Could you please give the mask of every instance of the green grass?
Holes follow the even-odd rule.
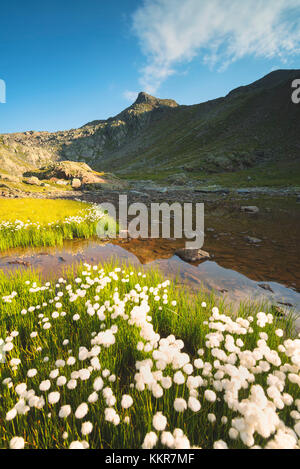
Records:
[[[229,408],[225,401],[223,391],[216,392],[218,397],[217,402],[211,403],[204,399],[205,388],[214,389],[214,373],[225,363],[217,364],[212,347],[207,345],[207,334],[214,332],[208,325],[219,321],[209,319],[216,301],[213,295],[208,295],[201,291],[195,296],[173,284],[161,286],[164,280],[156,270],[146,274],[122,265],[118,272],[116,264],[108,263],[94,270],[85,264],[77,273],[69,271],[61,281],[44,284],[37,273],[31,272],[6,276],[0,273],[0,307],[1,313],[0,338],[13,342],[14,348],[5,355],[5,363],[0,364],[1,375],[0,390],[0,419],[1,425],[0,448],[8,448],[12,438],[16,436],[24,438],[26,448],[68,448],[72,441],[85,441],[93,448],[140,448],[147,433],[154,430],[152,422],[154,414],[159,411],[168,418],[166,430],[172,432],[177,428],[181,428],[193,446],[211,449],[216,441],[224,440],[230,448],[246,448],[241,439],[231,440],[228,435],[232,419],[240,416],[239,412]],[[147,344],[149,338],[141,337],[141,323],[129,323],[128,317],[132,318],[132,311],[143,303],[138,291],[144,287],[153,287],[154,291],[148,290],[145,299],[149,306],[147,324],[163,338],[173,334],[184,342],[183,352],[188,354],[192,364],[199,357],[197,351],[202,348],[204,352],[203,361],[212,365],[213,373],[206,375],[203,370],[194,368],[193,376],[201,375],[208,382],[198,389],[198,398],[202,406],[200,411],[194,412],[189,409],[182,413],[175,412],[173,402],[178,397],[188,399],[189,391],[186,382],[164,390],[162,398],[155,398],[150,389],[138,390],[130,384],[135,383],[136,363],[151,358],[154,371],[161,367],[151,351],[137,349],[138,343]],[[241,350],[255,350],[261,331],[268,334],[267,342],[270,349],[278,350],[278,346],[289,336],[293,335],[292,322],[274,318],[273,323],[261,328],[257,323],[256,316],[263,306],[249,303],[240,306],[239,317],[246,318],[251,314],[253,331],[222,334],[244,341]],[[75,411],[80,404],[88,401],[88,397],[93,391],[93,382],[106,368],[117,379],[113,382],[103,377],[105,387],[110,387],[117,401],[109,406],[114,408],[120,419],[118,426],[105,420],[104,412],[108,405],[100,390],[97,402],[88,404],[88,414],[82,419],[75,418]],[[41,409],[33,407],[24,415],[19,415],[7,422],[6,415],[17,404],[16,384],[27,383],[27,390],[34,390],[37,396],[43,396],[45,401]],[[56,359],[67,360],[70,355],[76,358],[75,364],[59,367],[59,374],[70,380],[71,373],[92,366],[90,378],[85,381],[77,379],[77,389],[71,390],[65,386],[59,387],[55,378],[49,378],[50,371],[57,368]],[[114,343],[101,346],[101,350],[95,353],[98,357],[101,369],[91,362],[91,356],[83,360],[78,359],[79,347],[85,347],[89,352],[94,344],[93,340],[100,331],[108,331],[113,326],[117,326]],[[254,376],[254,383],[246,382],[247,386],[238,393],[239,401],[248,398],[253,385],[260,385],[266,392],[268,376],[281,367],[270,365],[270,372],[257,372]],[[294,424],[290,412],[296,408],[295,403],[276,412],[287,427],[292,428]],[[284,392],[289,393],[295,399],[300,397],[298,386],[285,379]],[[126,410],[120,407],[123,393],[133,397],[133,406]],[[81,434],[81,424],[86,421],[93,422],[93,431],[88,437]],[[254,433],[254,442],[263,448],[274,435],[267,437]],[[47,395],[54,391],[60,391],[60,402],[53,405],[49,403]],[[62,405],[70,405],[72,412],[66,419],[57,416]],[[99,304],[103,310],[100,315],[87,313],[89,300],[91,305]],[[52,382],[49,392],[39,391],[39,384],[48,378]],[[176,371],[175,366],[168,363],[162,373],[173,378]],[[68,288],[75,293],[79,289],[86,292],[84,297],[79,296],[71,302]],[[279,351],[281,363],[290,363],[291,358]],[[282,340],[274,333],[280,327],[286,332]],[[17,294],[8,302],[4,302],[2,298],[13,292]],[[37,369],[37,374],[31,378],[27,376],[28,369]],[[213,413],[216,417],[216,423],[208,423],[208,415]],[[224,304],[219,302],[220,313],[229,313]],[[16,367],[12,366],[12,358],[19,358],[22,362]],[[52,325],[50,329],[43,329],[44,320]],[[229,352],[221,341],[220,348],[229,356]],[[54,311],[67,313],[52,317]],[[228,419],[227,424],[220,421],[225,415]],[[76,283],[75,278],[81,278],[83,283]],[[79,320],[73,320],[75,314],[79,314]],[[65,431],[68,435],[65,441],[62,436]],[[35,330],[38,337],[30,337]],[[240,365],[240,354],[235,365]],[[70,343],[62,345],[67,338]],[[224,373],[227,379],[234,379]],[[156,447],[163,447],[159,441]],[[129,417],[129,424],[124,418]]]
[[[0,252],[13,247],[40,246],[49,246],[62,245],[64,240],[78,238],[88,238],[96,235],[99,227],[99,219],[94,217],[95,210],[92,205],[81,202],[59,199],[52,200],[44,199],[0,199]],[[107,228],[111,228],[115,225],[114,221],[105,215],[101,220],[101,225]]]
[[[69,192],[73,190],[71,184],[65,185],[60,185],[54,182],[47,180],[40,180],[49,186],[42,186],[26,184],[23,179],[18,182],[13,182],[4,180],[0,181],[6,188],[13,191],[22,192],[29,195],[42,194],[50,193],[54,194],[58,192]]]
[[[259,187],[268,187],[272,188],[289,187],[300,187],[300,181],[299,160],[290,161],[280,161],[273,163],[267,162],[251,168],[234,171],[227,171],[210,173],[205,170],[201,171],[196,169],[190,172],[186,171],[185,173],[190,181],[197,187],[206,187],[215,185],[228,188]],[[132,171],[124,172],[120,177],[138,181],[141,180],[152,180],[158,184],[169,184],[169,177],[176,178],[176,174],[183,173],[185,170],[174,167],[168,168],[161,167],[159,171],[154,172],[153,170]]]
[[[279,187],[300,187],[300,180],[299,161],[280,161],[273,163],[264,163],[259,166],[234,172],[222,173],[208,176],[208,180],[210,184],[222,185],[224,187]]]

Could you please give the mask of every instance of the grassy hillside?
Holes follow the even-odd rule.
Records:
[[[49,159],[80,161],[88,163],[93,169],[101,171],[112,171],[122,177],[170,180],[176,183],[176,179],[183,183],[191,179],[199,180],[203,177],[213,181],[216,174],[234,173],[255,168],[256,174],[260,174],[260,168],[273,168],[269,173],[258,179],[258,183],[264,185],[285,185],[289,177],[289,168],[295,168],[294,183],[299,184],[299,131],[300,107],[291,102],[292,80],[300,77],[300,70],[278,70],[250,85],[233,90],[226,97],[191,106],[182,106],[171,100],[162,100],[141,92],[135,103],[113,118],[93,121],[78,129],[54,133],[42,132],[27,132],[23,134],[2,135],[0,150],[0,168],[3,151],[11,151],[12,156],[20,158],[28,164],[40,165]],[[232,181],[226,175],[223,180]]]
[[[139,149],[128,151],[125,148],[119,158],[116,153],[111,163],[114,171],[118,169],[126,175],[140,173],[143,167],[144,176],[155,178],[156,169],[165,176],[181,171],[192,177],[216,173],[239,171],[278,161],[284,163],[299,165],[299,142],[298,127],[300,109],[291,102],[290,75],[283,74],[283,81],[263,81],[258,86],[248,87],[231,93],[225,98],[193,106],[183,106],[170,110],[165,118],[153,121],[143,133],[134,141]],[[294,74],[299,76],[300,72]]]

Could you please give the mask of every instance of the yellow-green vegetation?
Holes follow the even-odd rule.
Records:
[[[21,179],[13,181],[5,178],[5,174],[2,170],[2,178],[0,177],[0,186],[2,190],[18,194],[19,193],[24,193],[28,195],[43,194],[48,194],[46,193],[54,194],[58,192],[64,192],[71,191],[72,189],[71,183],[64,185],[52,181],[46,180],[41,180],[41,185],[35,185],[24,183],[25,179],[21,180]]]
[[[2,355],[0,393],[1,448],[49,449],[84,448],[100,449],[167,448],[172,449],[209,448],[299,448],[299,414],[300,410],[299,375],[299,339],[293,339],[290,323],[279,319],[266,310],[262,313],[261,305],[242,305],[234,318],[223,303],[216,305],[215,298],[200,291],[194,296],[164,278],[156,271],[148,273],[113,263],[97,266],[83,265],[75,275],[70,272],[53,282],[45,282],[34,272],[19,274],[10,277],[0,274],[0,347]]]
[[[0,251],[13,247],[38,246],[48,246],[61,245],[65,239],[82,238],[88,238],[99,232],[99,223],[104,229],[114,228],[115,222],[106,215],[103,212],[99,206],[78,201],[58,199],[53,200],[47,199],[0,199]]]
[[[64,199],[32,199],[28,198],[26,199],[0,199],[0,222],[20,220],[26,222],[29,218],[31,222],[38,222],[42,224],[59,221],[69,216],[77,216],[82,210],[86,209],[87,204],[82,202]]]

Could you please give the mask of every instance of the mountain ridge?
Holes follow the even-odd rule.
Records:
[[[300,70],[276,70],[249,85],[239,87],[233,90],[224,97],[193,105],[181,105],[170,99],[159,99],[144,92],[140,92],[135,102],[115,116],[106,120],[94,120],[77,129],[54,132],[28,132],[0,135],[0,169],[5,167],[5,159],[12,157],[34,167],[46,166],[53,161],[66,160],[87,162],[94,169],[109,170],[123,175],[137,173],[152,173],[156,171],[186,173],[205,173],[242,170],[240,169],[258,166],[266,161],[299,160],[299,137],[300,107],[292,103],[291,98],[292,91],[291,87],[292,79],[300,77]]]

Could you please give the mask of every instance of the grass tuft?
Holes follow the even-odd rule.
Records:
[[[8,200],[2,199],[0,202],[0,252],[14,247],[41,246],[49,246],[62,245],[64,240],[68,240],[78,238],[89,238],[105,230],[117,230],[116,223],[97,206],[78,201],[63,200],[58,199],[54,200],[21,199],[17,200]]]

